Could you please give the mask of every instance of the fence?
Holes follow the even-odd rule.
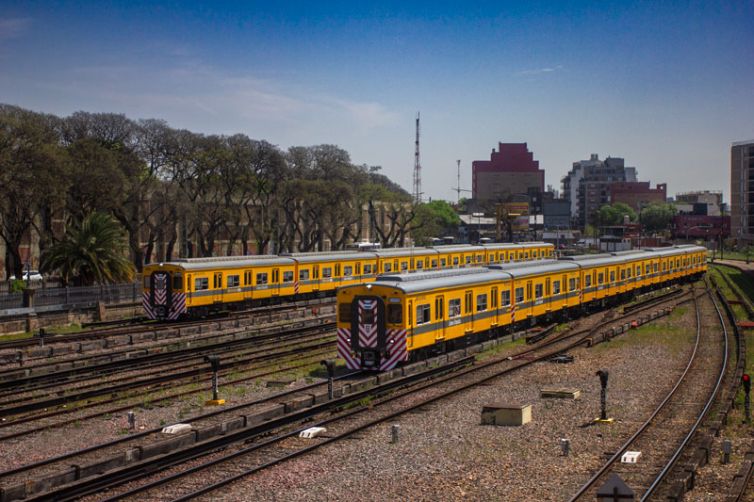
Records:
[[[141,297],[141,288],[139,283],[109,285],[36,289],[34,296],[34,307],[40,307],[56,305],[69,306],[87,306],[96,305],[98,301],[110,305],[135,302]],[[8,294],[0,294],[0,311],[23,308],[23,293],[10,293]]]

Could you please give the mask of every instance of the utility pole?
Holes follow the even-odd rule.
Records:
[[[420,113],[417,111],[416,124],[415,155],[414,171],[413,175],[414,203],[417,204],[421,203],[422,196],[421,187],[421,176],[420,153]]]

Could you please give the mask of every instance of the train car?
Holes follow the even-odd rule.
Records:
[[[431,248],[408,248],[380,250],[228,257],[181,259],[172,262],[146,265],[143,271],[143,305],[146,316],[151,319],[172,320],[189,316],[203,316],[216,311],[262,303],[332,294],[337,287],[365,282],[374,279],[379,273],[397,273],[485,264],[490,249],[482,246],[456,245]],[[548,244],[533,243],[492,245],[508,249],[508,255],[523,259],[538,259],[546,252]]]
[[[494,335],[522,323],[529,325],[537,320],[616,301],[638,290],[701,275],[705,269],[703,265],[694,266],[706,250],[698,247],[675,247],[596,255],[588,255],[559,260],[497,265],[491,267],[409,274],[384,275],[371,282],[339,289],[337,295],[338,322],[337,343],[339,355],[350,369],[385,371],[423,351],[438,350],[468,342],[476,337]]]

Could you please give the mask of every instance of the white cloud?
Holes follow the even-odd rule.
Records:
[[[563,69],[563,65],[559,65],[552,67],[547,67],[536,69],[520,71],[515,74],[517,76],[524,76],[539,75],[543,74],[552,73]]]
[[[15,38],[21,35],[31,24],[31,18],[10,18],[8,19],[0,19],[0,40]]]

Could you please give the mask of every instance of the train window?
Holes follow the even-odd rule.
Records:
[[[391,272],[392,268],[391,264],[389,263],[384,263],[384,272]]]
[[[437,262],[438,264],[437,260],[432,260],[431,263],[431,268],[437,268]]]
[[[598,284],[603,284],[604,280],[604,275],[603,273],[599,273],[598,276]]]
[[[238,275],[229,275],[227,278],[227,287],[238,287],[240,284],[240,276]]]
[[[641,275],[641,266],[637,265],[636,268],[636,275],[637,277]]]
[[[352,319],[352,312],[350,303],[340,303],[338,310],[339,322],[344,323],[350,323]]]
[[[585,287],[590,287],[591,285],[592,280],[592,276],[587,274],[586,276],[585,274]]]
[[[322,277],[324,278],[328,278],[332,277],[332,267],[323,267],[322,270]]]
[[[465,292],[464,305],[464,313],[467,313],[465,314],[471,313],[472,309],[472,291],[467,291]]]
[[[388,323],[397,324],[402,323],[402,305],[398,304],[389,304],[387,313],[388,319]]]
[[[367,275],[371,274],[372,272],[372,265],[370,264],[364,264],[364,274]]]
[[[476,309],[478,312],[487,310],[487,294],[480,294],[482,295],[477,295],[476,302]]]
[[[515,300],[517,304],[523,302],[524,300],[524,287],[520,287],[515,289]]]
[[[610,281],[611,283],[615,282],[615,271],[610,271]]]
[[[301,281],[308,280],[310,276],[310,271],[307,269],[301,269],[299,272],[299,280]]]
[[[484,261],[484,259],[483,255],[477,255],[476,258],[477,263],[480,263]]]
[[[453,264],[454,266],[458,266],[459,264],[459,258],[457,257],[453,257]]]
[[[625,280],[626,278],[626,273],[625,269],[621,269],[620,272],[620,276],[621,280]]]
[[[408,262],[404,261],[400,263],[401,272],[402,271],[407,271],[409,267],[408,266]]]
[[[418,270],[422,270],[424,265],[423,261],[419,260],[416,263],[416,269]]]
[[[543,296],[543,285],[541,284],[536,284],[535,287],[535,298],[538,299],[542,298]]]
[[[288,283],[293,282],[294,275],[294,271],[284,271],[283,274],[283,281],[284,283]]]
[[[472,256],[466,256],[465,259],[465,264],[471,264],[472,260]]]
[[[570,278],[569,281],[569,291],[573,291],[577,289],[578,283],[578,278]]]
[[[209,288],[209,283],[208,278],[204,277],[200,278],[196,278],[195,281],[195,288],[193,288],[197,291],[204,290],[208,290]]]
[[[527,259],[529,258],[529,253],[527,252],[525,253],[524,254],[524,258]]]
[[[510,291],[505,290],[507,291],[502,291],[501,296],[501,304],[502,306],[506,306],[510,305]]]
[[[654,272],[656,273],[658,272],[658,268],[659,268],[657,263],[654,263],[653,266]]]
[[[182,276],[179,274],[174,274],[172,280],[172,289],[176,290],[180,290],[183,289],[183,283]]]
[[[457,317],[461,315],[461,299],[450,299],[449,302],[448,309],[449,313],[448,314],[449,318]]]
[[[630,279],[632,276],[632,267],[630,267],[626,269],[626,277]]]
[[[538,256],[538,253],[535,249],[532,253],[532,257],[535,258],[539,257]]]
[[[645,274],[650,274],[651,272],[651,265],[649,264],[648,263],[645,267]]]
[[[376,323],[377,319],[377,308],[372,308],[370,309],[359,309],[360,313],[359,314],[361,324],[371,325]]]
[[[447,263],[445,258],[441,258],[440,261],[440,265],[442,268],[446,267],[446,265]]]
[[[418,305],[416,309],[416,324],[418,325],[425,324],[430,322],[430,304],[424,304],[422,305]]]
[[[667,270],[667,262],[663,262],[662,265],[662,270],[665,271]]]
[[[353,267],[351,266],[344,266],[343,269],[343,274],[344,276],[349,277],[353,275]]]
[[[553,281],[552,285],[553,291],[553,295],[557,295],[560,294],[560,281],[556,280],[557,281]]]
[[[268,274],[266,273],[257,273],[256,276],[256,281],[257,285],[263,285],[268,283]]]

